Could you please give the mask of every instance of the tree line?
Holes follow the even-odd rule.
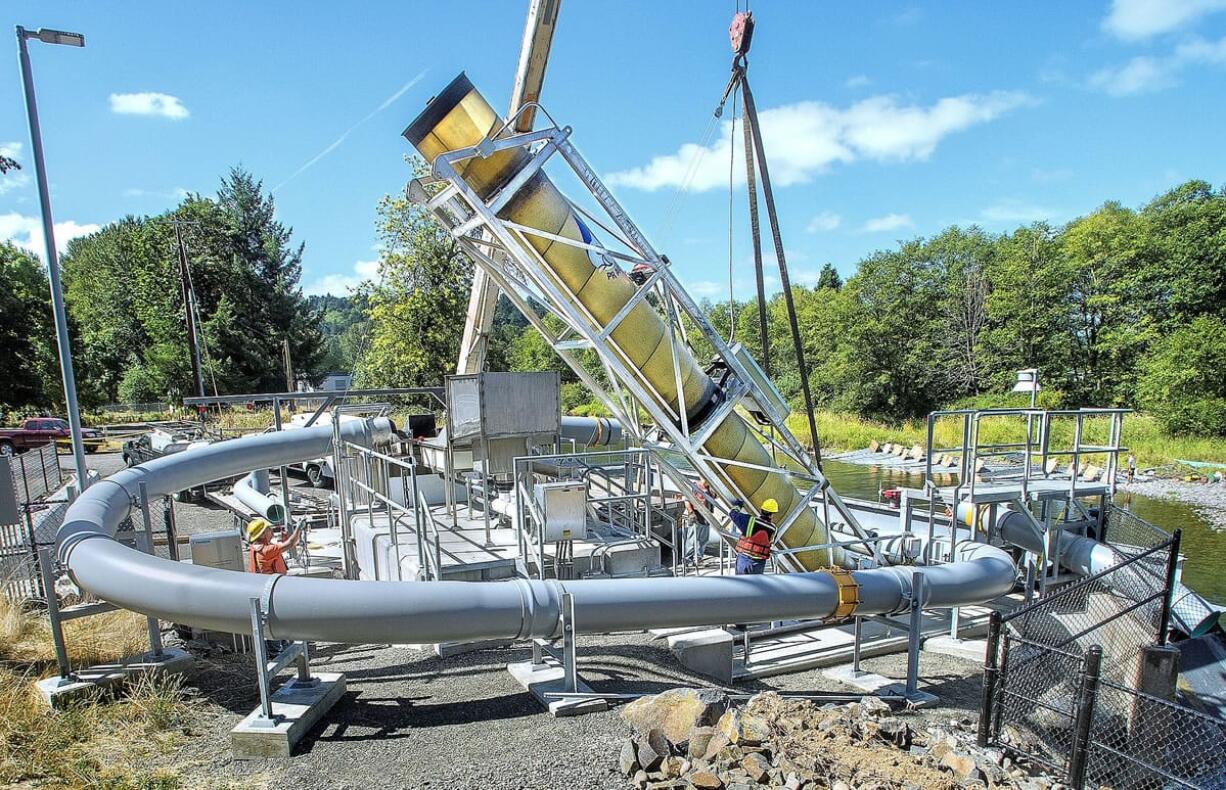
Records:
[[[206,393],[222,394],[282,390],[286,387],[283,347],[287,342],[295,370],[315,371],[327,351],[320,311],[311,307],[299,288],[303,245],[292,242],[292,230],[275,219],[273,200],[251,174],[236,168],[223,179],[215,196],[188,194],[174,209],[155,216],[128,216],[89,235],[70,241],[60,260],[80,399],[85,408],[108,403],[172,402],[196,393],[188,345],[176,226],[186,248],[194,294]],[[7,384],[0,392],[0,409],[12,413],[63,408],[45,268],[37,258],[11,244],[0,246],[0,374]]]
[[[1044,406],[1135,406],[1155,415],[1170,433],[1226,434],[1226,190],[1190,180],[1134,210],[1112,201],[1062,226],[1036,222],[999,235],[975,226],[951,227],[932,237],[908,240],[862,259],[846,281],[828,264],[812,287],[794,286],[793,293],[815,398],[820,407],[890,422],[919,418],[931,410],[955,404],[1002,405],[1018,369],[1039,368]],[[288,341],[298,371],[354,371],[361,386],[433,385],[455,370],[473,265],[427,214],[401,196],[387,196],[376,209],[382,255],[378,276],[347,296],[303,297],[299,286],[303,248],[273,216],[273,201],[250,174],[235,169],[213,197],[190,195],[169,212],[153,217],[128,217],[67,245],[64,276],[84,403],[173,399],[192,392],[173,221],[178,221],[189,248],[210,392],[248,392],[283,388],[282,342]],[[58,383],[44,273],[35,258],[8,244],[0,249],[0,373],[8,381],[0,406],[56,402]],[[703,304],[720,335],[740,341],[766,365],[783,394],[798,405],[800,388],[783,298],[775,294],[765,309],[769,355],[762,354],[756,301]],[[504,297],[489,342],[488,369],[562,370],[567,408],[597,411],[583,387]]]
[[[793,293],[815,398],[820,407],[892,423],[915,418],[949,405],[1004,405],[1019,369],[1038,368],[1044,389],[1039,401],[1050,407],[1107,406],[1137,407],[1155,415],[1169,432],[1226,436],[1226,192],[1194,179],[1168,191],[1136,210],[1111,202],[1061,227],[1039,222],[996,235],[976,226],[949,228],[930,238],[916,238],[863,258],[846,282],[827,264],[813,287],[794,286]],[[370,352],[357,364],[365,383],[406,385],[436,382],[453,369],[463,325],[471,266],[442,229],[402,198],[392,197],[379,207],[385,247],[379,283],[367,285]],[[782,296],[777,294],[766,305],[769,360],[761,351],[757,301],[703,305],[720,335],[740,341],[765,363],[783,394],[799,406],[799,376]],[[490,369],[563,370],[566,405],[583,409],[588,398],[573,375],[503,299],[490,343]]]

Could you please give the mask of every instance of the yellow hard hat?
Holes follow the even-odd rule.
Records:
[[[262,518],[255,518],[247,524],[246,533],[248,541],[253,541],[260,537],[270,526],[269,522]]]
[[[768,498],[762,503],[761,510],[765,513],[773,514],[778,513],[779,509],[777,501],[773,498]]]

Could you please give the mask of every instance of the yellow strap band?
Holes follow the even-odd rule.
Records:
[[[832,567],[825,570],[835,580],[838,596],[838,604],[829,619],[842,619],[852,616],[860,604],[859,586],[849,570],[839,567]]]

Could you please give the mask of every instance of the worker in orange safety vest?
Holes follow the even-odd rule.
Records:
[[[771,519],[778,513],[778,502],[771,497],[763,502],[760,516],[750,516],[741,511],[739,500],[730,515],[733,525],[741,534],[734,547],[737,555],[736,574],[741,575],[763,574],[771,552],[771,546],[775,533],[775,527]]]
[[[283,554],[298,542],[301,532],[301,526],[295,527],[283,541],[273,541],[271,525],[265,518],[255,518],[247,524],[246,533],[248,542],[247,561],[247,571],[254,573],[272,575],[285,575],[288,570]],[[289,646],[286,640],[264,640],[267,656],[271,660]]]

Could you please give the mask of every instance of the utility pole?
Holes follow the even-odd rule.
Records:
[[[295,386],[294,375],[291,357],[290,346],[288,338],[283,338],[282,345],[284,366],[286,379],[286,391],[291,392],[295,391]]]
[[[205,397],[205,390],[195,317],[195,294],[191,283],[187,253],[178,218],[172,216],[171,221],[175,229],[183,303],[186,315],[186,325],[193,375],[199,397]]]
[[[57,342],[78,489],[83,492],[89,483],[82,440],[81,425],[74,372],[54,229],[32,70],[27,45],[28,39],[35,38],[45,43],[84,47],[85,39],[81,34],[45,29],[30,32],[21,26],[16,26],[16,36],[19,48],[19,59],[39,195]]]

